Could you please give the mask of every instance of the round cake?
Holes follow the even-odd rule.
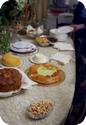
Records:
[[[31,66],[27,72],[28,77],[32,79],[32,80],[37,82],[43,85],[47,85],[60,82],[64,80],[65,76],[64,72],[58,67],[53,65],[54,64],[45,63],[47,64],[36,64]]]
[[[8,92],[15,91],[20,89],[21,85],[22,76],[17,69],[11,68],[2,68],[4,69],[0,69],[0,92]]]
[[[20,66],[21,62],[20,58],[17,56],[11,54],[11,53],[7,53],[2,56],[2,61],[1,59],[2,64],[6,66],[13,67]]]

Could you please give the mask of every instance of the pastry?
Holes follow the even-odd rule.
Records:
[[[7,53],[3,55],[2,58],[2,64],[6,65],[7,66],[15,67],[20,65],[21,63],[21,59],[20,61],[19,57],[16,56],[11,54],[12,53]]]
[[[31,66],[27,72],[28,77],[32,79],[32,80],[44,85],[47,85],[52,84],[58,82],[56,83],[63,81],[65,77],[64,73],[61,69],[57,67],[52,64],[47,63],[45,64],[36,64]]]

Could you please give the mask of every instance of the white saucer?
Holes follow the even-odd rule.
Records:
[[[37,48],[34,44],[30,43],[29,42],[27,48],[22,48],[14,47],[14,46],[13,42],[11,45],[10,43],[10,47],[12,51],[20,53],[29,53],[34,52],[38,49]],[[21,42],[20,43],[21,45]]]
[[[37,64],[41,64],[49,62],[49,61],[48,57],[45,56],[46,59],[45,60],[37,61],[33,59],[34,55],[30,57],[30,61],[33,63]]]
[[[37,47],[33,44],[29,42],[25,41],[20,42],[22,41],[17,41],[19,42],[11,43],[10,46],[11,50],[15,52],[22,53],[29,53],[33,52],[37,50]]]

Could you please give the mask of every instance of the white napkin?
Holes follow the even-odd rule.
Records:
[[[38,26],[40,27],[35,28],[30,25],[27,26],[27,34],[28,32],[28,31],[33,30],[34,32],[32,33],[37,34],[42,34],[43,32],[43,26]]]
[[[30,79],[29,78],[23,71],[18,68],[12,67],[10,67],[11,68],[13,68],[19,71],[22,76],[22,82],[23,84],[21,86],[22,89],[28,89],[34,85],[38,84]],[[0,69],[7,68],[9,68],[9,67],[8,67],[2,66]],[[12,93],[12,92],[11,91],[11,93]]]
[[[37,84],[37,83],[28,78],[28,77],[24,72],[19,69],[17,67],[17,71],[18,69],[19,71],[22,75],[22,80],[23,84],[22,84],[21,88],[26,89],[30,88],[32,86]]]
[[[69,61],[73,58],[69,55],[63,54],[59,52],[58,53],[51,55],[50,59],[53,60],[55,60],[61,63],[61,64],[65,64],[69,63]]]
[[[30,25],[28,25],[27,28],[27,32],[31,30],[34,30],[35,32],[35,28],[34,28]]]
[[[3,121],[1,117],[0,118],[0,125],[9,125]]]
[[[65,50],[74,51],[74,47],[69,43],[58,42],[54,44],[54,48],[57,48],[59,50]]]
[[[43,29],[42,26],[39,26],[37,29],[37,34],[42,34],[43,33]]]

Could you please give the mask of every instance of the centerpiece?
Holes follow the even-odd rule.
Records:
[[[10,32],[8,27],[4,27],[0,28],[0,54],[2,54],[6,53],[10,51]]]

